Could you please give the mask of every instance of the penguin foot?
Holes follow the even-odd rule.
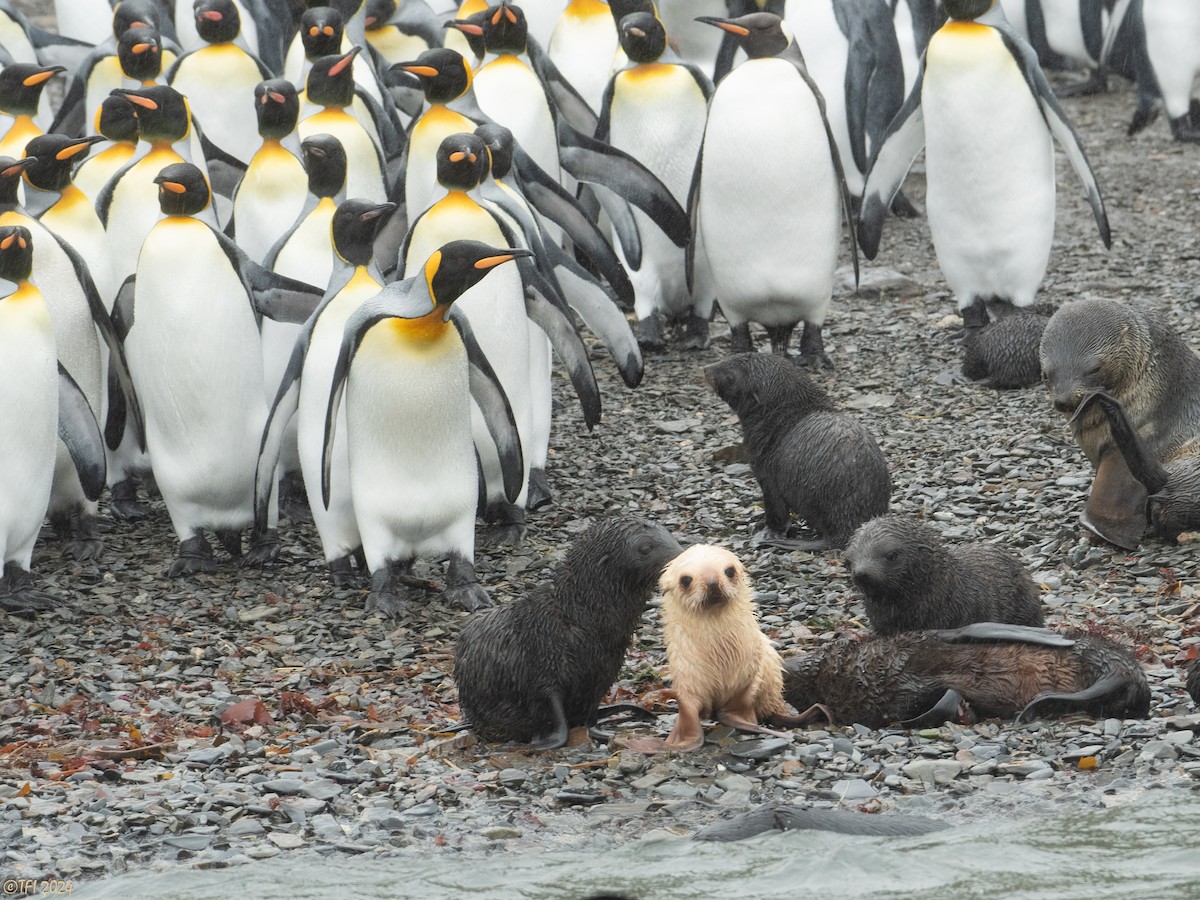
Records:
[[[276,529],[269,529],[262,533],[252,533],[249,549],[241,565],[246,568],[260,568],[278,559],[281,550],[281,546]]]
[[[526,523],[526,510],[514,504],[504,503],[496,503],[489,506],[487,518],[488,524],[484,539],[486,543],[492,546],[505,546],[516,545],[523,541],[527,532]]]
[[[37,613],[57,609],[57,600],[51,595],[34,589],[31,573],[10,562],[4,568],[3,574],[0,578],[0,608],[11,614],[31,617]]]
[[[789,538],[786,533],[782,533],[765,526],[761,531],[757,532],[751,540],[752,546],[768,546],[791,551],[803,551],[814,552],[829,549],[830,545],[828,539],[820,538],[808,540]]]
[[[1189,117],[1185,115],[1171,121],[1170,125],[1173,139],[1178,142],[1200,142],[1200,129],[1192,125]]]
[[[680,347],[685,350],[702,350],[707,349],[710,343],[710,324],[708,319],[692,313],[684,325],[683,332],[684,336]]]
[[[112,485],[110,496],[109,508],[110,516],[119,521],[136,521],[150,516],[150,510],[149,506],[138,501],[137,497],[138,483],[134,478],[127,478]]]
[[[162,499],[162,495],[153,472],[148,470],[141,473],[142,480],[147,496],[153,499]]]
[[[285,517],[292,523],[299,523],[313,521],[302,474],[298,471],[292,471],[285,474],[279,481],[279,489],[278,506],[280,516]]]
[[[390,586],[380,591],[372,590],[366,599],[365,610],[368,614],[376,613],[386,618],[397,619],[401,618],[407,613],[409,605],[407,599],[394,591]]]
[[[553,503],[553,494],[549,485],[547,476],[544,468],[534,468],[530,470],[528,482],[526,508],[531,511],[535,511]]]
[[[209,573],[218,571],[219,567],[213,556],[212,548],[203,534],[198,533],[193,537],[181,542],[178,557],[169,569],[168,576],[172,578],[181,577],[201,573]]]
[[[216,529],[215,534],[220,545],[230,556],[236,559],[242,556],[241,529]]]
[[[741,353],[754,352],[754,343],[750,331],[748,322],[731,326],[731,353]]]
[[[893,200],[891,206],[892,213],[897,217],[906,219],[919,217],[920,213],[917,209],[902,191],[898,191]]]
[[[791,325],[775,326],[767,327],[766,330],[771,345],[772,353],[786,357],[792,334],[795,326]]]
[[[478,582],[473,563],[461,555],[451,553],[447,575],[447,584],[442,597],[449,603],[471,612],[492,606],[492,602],[486,591]]]
[[[1105,93],[1108,88],[1107,76],[1103,69],[1099,68],[1093,70],[1087,79],[1070,83],[1055,91],[1056,96],[1061,98],[1066,97],[1089,96]]]
[[[104,545],[97,531],[95,517],[84,513],[77,513],[71,516],[71,540],[65,544],[65,549],[77,562],[97,560],[103,553]]]
[[[960,314],[963,321],[963,334],[964,338],[974,329],[978,329],[987,325],[990,320],[987,303],[983,297],[976,296],[969,305],[960,309]]]
[[[328,565],[332,582],[335,587],[348,588],[357,586],[361,580],[359,573],[354,570],[351,563],[352,555],[348,554],[330,561]]]
[[[637,321],[637,340],[640,347],[644,350],[656,352],[665,350],[667,342],[658,315],[652,314],[646,318],[642,318]]]
[[[797,360],[799,365],[816,370],[822,368],[834,369],[833,364],[825,352],[823,344],[822,327],[810,322],[805,322],[800,342]]]

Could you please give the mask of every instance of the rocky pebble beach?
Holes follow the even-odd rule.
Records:
[[[950,823],[1137,802],[1145,792],[1200,790],[1200,714],[1183,691],[1183,669],[1200,644],[1195,538],[1130,553],[1091,543],[1076,526],[1092,473],[1040,388],[1002,392],[956,382],[955,306],[936,265],[925,220],[888,220],[880,259],[865,267],[857,294],[846,267],[826,325],[826,347],[837,368],[817,375],[836,400],[866,421],[888,456],[895,486],[891,510],[924,517],[951,539],[995,541],[1017,552],[1042,589],[1050,626],[1095,629],[1133,647],[1153,689],[1147,721],[1068,719],[910,730],[833,726],[797,730],[790,740],[747,736],[711,726],[703,751],[653,759],[620,748],[621,736],[649,725],[620,726],[607,744],[577,733],[567,749],[539,755],[443,731],[458,720],[451,651],[466,613],[444,606],[433,591],[398,622],[364,614],[365,589],[333,589],[311,525],[282,523],[282,559],[265,571],[244,570],[228,559],[220,573],[175,581],[165,577],[177,545],[161,502],[147,522],[112,524],[99,562],[73,563],[46,529],[33,559],[36,585],[62,599],[61,609],[32,620],[0,616],[0,870],[4,877],[86,879],[130,870],[170,866],[223,867],[302,850],[338,855],[522,852],[569,847],[600,849],[652,834],[688,835],[717,818],[773,799],[875,813],[913,812]],[[626,390],[600,347],[592,356],[604,393],[604,422],[590,435],[561,377],[549,468],[555,505],[531,517],[528,538],[517,548],[478,547],[479,579],[500,604],[544,582],[572,539],[605,513],[628,512],[659,522],[683,538],[725,545],[741,556],[756,581],[762,626],[787,656],[866,625],[838,553],[787,552],[754,545],[762,514],[759,488],[738,451],[738,422],[704,383],[700,367],[729,353],[728,327],[718,318],[710,350],[649,355],[641,388]],[[1066,102],[1106,196],[1115,245],[1105,252],[1078,184],[1060,156],[1059,226],[1042,299],[1056,304],[1082,298],[1150,299],[1199,349],[1200,148],[1171,143],[1164,122],[1131,141],[1124,134],[1134,95],[1123,82],[1106,96]],[[670,730],[670,692],[657,609],[650,608],[612,696],[659,711],[658,733]],[[920,205],[924,184],[919,163],[907,191]],[[441,567],[417,568],[433,585],[442,582]]]

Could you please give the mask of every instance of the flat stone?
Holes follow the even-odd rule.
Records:
[[[305,783],[297,779],[285,778],[279,778],[262,782],[258,785],[263,791],[283,795],[294,795],[299,794],[305,789]]]
[[[730,773],[721,777],[716,780],[716,785],[726,792],[748,794],[754,789],[755,782],[743,775],[734,773]]]
[[[496,841],[513,839],[521,837],[523,833],[520,829],[508,826],[495,826],[480,830],[480,835],[487,839]]]
[[[963,764],[953,760],[929,759],[911,761],[903,766],[902,770],[906,776],[929,783],[938,783],[945,784],[955,779],[963,769]]]
[[[879,793],[864,779],[838,780],[832,787],[823,793],[833,799],[849,801],[873,799]]]
[[[300,835],[286,832],[273,832],[268,835],[268,839],[274,844],[281,849],[297,849],[306,845],[307,841]]]
[[[190,833],[188,834],[174,835],[164,838],[163,843],[167,845],[178,849],[196,852],[206,849],[212,842],[214,834],[206,834]]]
[[[1028,777],[1042,770],[1050,770],[1050,764],[1043,760],[1035,760],[1017,763],[1002,763],[997,765],[997,771],[1003,774],[1007,774],[1022,777]]]
[[[730,748],[731,755],[744,759],[759,760],[764,760],[779,753],[793,745],[791,740],[783,738],[766,738],[759,740],[752,740],[739,742]]]
[[[228,834],[234,836],[252,836],[264,834],[265,830],[264,826],[255,818],[248,816],[244,816],[231,824],[227,830]]]
[[[334,781],[326,779],[321,779],[303,785],[301,791],[305,796],[316,800],[325,801],[331,800],[340,795],[342,791],[342,787]]]

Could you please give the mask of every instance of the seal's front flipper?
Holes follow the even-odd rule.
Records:
[[[1147,527],[1147,489],[1133,475],[1120,451],[1115,449],[1105,454],[1100,460],[1084,512],[1080,520],[1084,527],[1104,540],[1122,549],[1135,550],[1140,544]]]
[[[959,692],[953,689],[948,689],[933,707],[916,717],[900,722],[901,726],[908,728],[915,728],[929,726],[939,726],[947,722],[951,722],[963,724],[973,724],[976,719],[966,700]]]
[[[971,642],[1017,642],[1064,648],[1073,646],[1075,641],[1049,629],[1039,627],[991,622],[980,622],[954,629],[936,630],[931,633],[939,640],[948,643]]]

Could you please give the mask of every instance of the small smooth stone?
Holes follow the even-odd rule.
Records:
[[[744,759],[757,760],[765,760],[792,746],[793,741],[783,738],[766,738],[759,740],[742,741],[730,748],[731,755]]]
[[[301,835],[284,832],[273,832],[268,835],[268,839],[274,844],[281,849],[297,849],[306,845],[306,841]]]
[[[522,836],[523,832],[519,829],[506,826],[495,826],[484,829],[478,833],[488,840],[498,841],[518,838]]]

